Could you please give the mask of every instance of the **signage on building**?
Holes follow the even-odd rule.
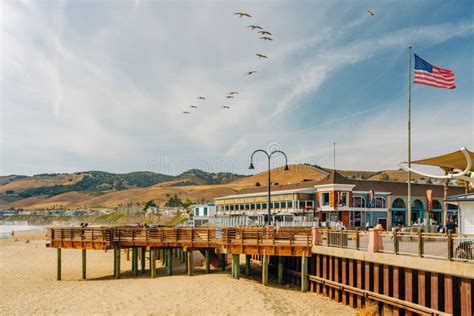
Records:
[[[433,208],[433,193],[432,189],[428,189],[429,190],[426,190],[427,208],[427,212],[430,213],[432,212]]]

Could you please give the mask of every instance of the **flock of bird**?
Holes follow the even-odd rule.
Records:
[[[261,26],[252,24],[246,26],[253,31],[258,29],[257,33],[260,34],[259,39],[265,41],[273,41],[272,34],[268,31],[264,30]],[[228,100],[234,99],[238,95],[238,91],[230,91],[225,95],[225,99]],[[243,12],[237,12],[233,14],[241,18],[253,18],[250,14]],[[261,53],[256,53],[257,59],[268,59],[268,56]],[[251,70],[244,73],[245,76],[250,76],[256,73],[256,70]],[[229,110],[232,108],[228,105],[224,105],[220,107],[225,110]],[[197,97],[198,102],[202,101],[206,101],[206,98],[202,96]],[[184,110],[182,113],[186,115],[192,114],[191,110]],[[197,109],[200,108],[196,105],[190,105],[189,108],[192,109]]]
[[[264,41],[273,41],[273,34],[265,30],[259,25],[250,24],[246,27],[253,31],[256,30],[260,35],[260,39]],[[225,99],[229,100],[234,99],[238,92],[236,91],[230,91],[225,95]],[[253,18],[250,14],[243,12],[237,12],[233,14],[241,18]],[[261,53],[256,53],[257,59],[268,59],[268,57]],[[254,70],[251,70],[244,73],[244,75],[249,76],[254,74],[258,71]],[[368,9],[368,16],[375,16],[375,12]],[[206,101],[206,98],[202,96],[198,96],[197,99],[199,101]],[[224,105],[220,107],[229,111],[231,107],[228,105]],[[198,105],[190,105],[189,107],[192,109],[198,109]],[[191,114],[190,110],[186,110],[181,113],[188,115]]]

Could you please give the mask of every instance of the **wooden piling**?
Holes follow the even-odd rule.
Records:
[[[405,271],[405,301],[412,302],[413,302],[413,270],[408,268],[406,268]],[[407,311],[406,310],[405,315],[412,315],[412,313],[411,311]]]
[[[166,264],[166,256],[165,249],[163,248],[161,249],[160,250],[160,255],[161,265],[163,268]]]
[[[461,304],[461,316],[469,316],[473,315],[472,303],[471,299],[472,295],[472,289],[471,280],[467,278],[463,278],[462,277],[460,286]]]
[[[362,266],[362,262],[361,260],[357,260],[356,265],[356,284],[357,288],[361,289],[363,288],[362,283],[362,277],[363,271]],[[363,300],[362,296],[358,295],[357,296],[357,308],[360,309],[362,308],[363,304]]]
[[[322,266],[323,272],[322,270],[322,275],[323,279],[327,279],[328,275],[327,277],[327,256],[325,255],[323,255],[322,258],[323,265]],[[322,288],[323,286],[322,291],[323,295],[326,296],[328,295],[328,289],[325,283],[324,285],[323,283]]]
[[[166,255],[167,263],[167,275],[170,276],[172,275],[172,253],[173,249],[168,247]]]
[[[418,304],[425,306],[426,306],[426,272],[424,271],[418,271]]]
[[[130,261],[130,248],[127,248],[126,251],[126,260],[129,261]]]
[[[226,258],[226,254],[221,254],[221,271],[225,271],[227,263]]]
[[[150,248],[150,261],[149,265],[150,267],[150,276],[151,278],[155,278],[156,276],[156,252],[155,248]]]
[[[269,256],[265,254],[263,255],[262,266],[262,284],[265,286],[269,285],[268,284],[268,272],[269,260]]]
[[[317,254],[316,255],[316,276],[321,277],[321,255]],[[318,283],[316,285],[316,293],[321,293],[321,285],[322,284]]]
[[[132,266],[133,276],[136,277],[138,276],[138,248],[134,247],[132,250]]]
[[[146,255],[146,249],[147,248],[143,247],[139,249],[141,249],[141,273],[144,274],[145,272]]]
[[[238,254],[233,254],[232,257],[232,268],[233,276],[235,279],[239,279],[240,277],[240,255]]]
[[[121,266],[121,255],[120,251],[121,251],[119,246],[115,246],[114,251],[114,270],[115,278],[118,279],[120,278]]]
[[[303,255],[301,259],[301,290],[304,294],[305,293],[308,291],[308,259],[305,254],[304,252]]]
[[[82,279],[86,280],[86,249],[82,249]]]
[[[346,258],[342,258],[341,268],[342,272],[341,274],[342,278],[342,280],[341,280],[343,284],[347,284],[347,279],[348,281],[347,274],[347,260]],[[342,302],[345,306],[348,302],[347,301],[347,296],[345,292],[343,290],[342,295]],[[324,286],[323,288],[323,295],[324,293]]]
[[[397,266],[393,266],[393,296],[395,299],[399,299],[400,297],[400,268]],[[397,316],[400,315],[400,310],[398,306],[394,306],[392,310],[393,316]]]
[[[334,281],[338,283],[340,282],[339,260],[339,258],[338,257],[334,257]],[[342,291],[338,288],[339,289],[335,289],[334,298],[334,299],[336,302],[340,302],[341,298]]]
[[[248,276],[250,276],[251,272],[251,264],[250,266],[251,260],[251,255],[245,255],[245,274]]]
[[[328,256],[328,268],[329,268],[328,280],[333,281],[333,256]],[[328,293],[329,299],[333,300],[333,294],[334,292],[332,287],[328,287]]]
[[[354,273],[354,261],[353,259],[349,259],[349,273],[348,271],[349,277],[349,285],[353,287],[355,286]],[[354,308],[356,307],[354,294],[353,293],[349,293],[349,303],[350,307]]]
[[[387,296],[391,296],[389,295],[390,289],[390,267],[387,265],[383,265],[383,294]],[[383,307],[383,315],[389,315],[391,312],[391,306],[388,304],[384,304]]]
[[[184,263],[185,269],[185,273],[188,273],[188,256],[187,251],[183,251],[184,261],[185,261]]]
[[[187,255],[187,268],[188,276],[192,276],[193,274],[193,251],[189,249],[188,248]]]
[[[205,259],[206,263],[204,264],[206,264],[205,269],[206,269],[206,273],[210,273],[210,249],[206,249],[205,252]]]
[[[450,275],[444,275],[444,294],[445,312],[453,314],[454,309],[453,300],[453,277]]]
[[[281,286],[284,282],[284,262],[285,258],[283,256],[279,256],[278,259],[278,282]]]
[[[57,248],[57,279],[58,281],[61,280],[61,250],[62,250],[61,248]]]
[[[438,295],[439,291],[439,277],[437,273],[431,272],[431,276],[430,280],[431,286],[431,301],[430,299],[431,304],[431,308],[437,310],[439,309],[439,299]]]

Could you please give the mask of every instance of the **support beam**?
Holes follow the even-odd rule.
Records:
[[[383,265],[383,279],[382,277],[383,285],[383,294],[387,296],[391,296],[389,295],[390,289],[390,267],[387,265]],[[383,307],[383,315],[389,315],[391,312],[391,306],[388,304],[384,304]]]
[[[425,306],[426,306],[426,272],[424,271],[419,270],[418,273],[418,304]]]
[[[132,247],[132,273],[134,277],[137,277],[138,275],[138,248],[134,247],[133,249]]]
[[[188,249],[187,254],[187,268],[188,276],[192,276],[193,274],[193,251],[190,249]]]
[[[119,246],[115,246],[114,253],[114,270],[115,278],[118,279],[120,278],[121,266],[121,254],[120,252],[121,250]]]
[[[362,266],[363,268],[362,262],[361,260],[357,260],[356,265],[356,284],[357,288],[362,289],[363,289],[362,282],[362,277],[363,271]],[[359,295],[358,294],[356,299],[357,303],[357,308],[360,309],[363,307],[363,298]]]
[[[304,253],[301,259],[301,290],[304,294],[305,293],[308,291],[308,257],[304,256],[306,255]]]
[[[348,284],[347,271],[347,260],[346,258],[342,258],[341,268],[342,272],[341,274],[342,278],[342,283],[346,285]],[[345,305],[347,305],[348,301],[347,300],[347,296],[345,292],[343,290],[342,293],[342,303]],[[324,290],[324,286],[323,289],[323,294],[325,293]],[[324,278],[324,273],[323,276]]]
[[[240,255],[238,254],[233,254],[232,257],[232,268],[233,276],[235,279],[239,279],[240,277]]]
[[[461,301],[461,316],[469,316],[473,315],[472,302],[471,300],[472,296],[472,289],[471,280],[466,278],[462,278],[461,281],[460,289]]]
[[[400,299],[400,268],[397,266],[393,266],[393,297],[397,299]],[[400,311],[399,307],[395,306],[392,311],[393,315],[393,316],[397,316],[400,315]]]
[[[355,286],[354,269],[354,261],[353,259],[349,259],[349,273],[348,271],[349,277],[349,285],[351,286]],[[349,293],[349,306],[353,308],[355,308],[356,307],[355,296],[353,293]]]
[[[170,276],[172,275],[172,253],[173,249],[168,247],[166,256],[167,260],[167,275]]]
[[[431,308],[437,310],[439,309],[439,299],[438,295],[439,291],[439,277],[437,273],[432,272],[431,275],[430,281],[431,285]]]
[[[334,257],[334,281],[338,283],[340,282],[340,276],[339,263],[339,259],[338,257]],[[334,295],[334,299],[336,302],[340,302],[341,300],[341,296],[342,292],[340,289],[336,289]]]
[[[406,268],[405,271],[405,301],[412,302],[413,302],[413,270],[408,268]],[[406,311],[405,315],[412,315],[412,312],[408,311]]]
[[[322,257],[322,277],[325,279],[327,279],[328,275],[327,274],[328,269],[327,268],[327,257],[328,256],[324,255]],[[329,295],[328,294],[328,288],[324,283],[322,286],[322,294],[325,296]]]
[[[86,280],[86,249],[82,249],[82,279]]]
[[[146,249],[147,248],[143,247],[141,249],[141,273],[144,274],[145,272],[146,255]]]
[[[328,256],[328,280],[333,281],[333,256]],[[328,293],[329,299],[333,300],[333,295],[334,291],[332,287],[328,287]]]
[[[444,295],[445,311],[446,313],[450,313],[452,314],[454,310],[453,305],[453,277],[449,275],[444,275],[444,291],[445,297]]]
[[[184,251],[183,256],[184,254],[184,259],[185,273],[188,273],[188,252],[186,251]]]
[[[155,278],[156,276],[156,252],[155,248],[150,248],[150,264],[149,262],[150,270],[150,276],[151,278]]]
[[[206,249],[205,252],[205,259],[206,263],[205,261],[206,267],[205,265],[206,271],[206,273],[210,273],[210,249]]]
[[[269,285],[268,284],[268,274],[269,260],[269,256],[265,254],[263,255],[262,264],[262,284],[265,286]]]
[[[227,263],[226,258],[226,254],[221,254],[221,270],[224,271],[225,271]]]
[[[161,265],[163,268],[166,264],[166,255],[165,250],[166,249],[162,248],[160,250],[160,257]]]
[[[283,285],[284,281],[284,273],[285,257],[281,256],[279,256],[278,259],[278,283],[281,285]]]
[[[61,250],[62,250],[61,248],[57,248],[57,279],[58,281],[61,280]]]
[[[251,255],[245,255],[245,274],[248,276],[250,276],[251,272],[251,264],[250,266],[251,260]]]

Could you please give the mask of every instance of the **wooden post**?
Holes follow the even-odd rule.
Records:
[[[184,259],[185,273],[188,273],[188,256],[187,251],[183,251]]]
[[[284,259],[286,259],[282,256],[279,256],[278,259],[278,282],[281,286],[284,282]]]
[[[305,293],[308,291],[308,259],[305,254],[304,252],[303,255],[301,259],[301,290],[304,294]]]
[[[205,252],[206,269],[206,273],[210,273],[210,250],[208,249],[206,249]]]
[[[400,268],[397,266],[393,266],[393,297],[397,299],[401,298],[400,297]],[[398,307],[394,305],[393,310],[393,316],[396,316],[400,315],[400,311]]]
[[[223,254],[222,252],[221,257],[221,271],[225,271],[227,263],[226,258],[226,254]]]
[[[426,272],[424,271],[419,270],[418,273],[418,304],[425,306],[426,306]]]
[[[192,276],[193,274],[193,251],[190,249],[188,249],[187,254],[187,268],[188,276]]]
[[[146,249],[147,248],[143,247],[141,249],[141,273],[144,274],[145,272],[146,253]]]
[[[413,302],[413,273],[412,269],[406,268],[405,271],[405,301],[412,302]],[[412,312],[406,310],[405,315],[412,315]]]
[[[251,255],[245,255],[245,261],[246,259],[245,266],[245,272],[247,276],[250,276],[251,272]]]
[[[437,273],[431,272],[431,308],[437,310],[439,309],[439,300],[438,296],[439,290],[439,278]]]
[[[126,260],[129,261],[130,261],[130,248],[127,248],[126,251]]]
[[[316,275],[319,277],[321,277],[321,273],[320,269],[321,263],[321,256],[318,254],[316,254]],[[321,287],[320,283],[317,283],[316,286],[316,293],[321,293]]]
[[[327,256],[325,255],[323,255],[322,259],[323,263],[322,268],[323,269],[322,278],[326,280],[328,276],[327,275]],[[328,294],[328,289],[326,285],[324,283],[323,285],[322,292],[324,296],[327,296]],[[329,239],[329,234],[328,237]]]
[[[240,255],[238,254],[232,254],[232,266],[233,276],[235,279],[239,279],[240,277]]]
[[[452,234],[449,230],[448,232],[447,245],[448,251],[447,258],[450,262],[452,260],[453,254],[453,241]]]
[[[167,252],[166,256],[167,258],[167,275],[170,276],[172,275],[172,255],[173,257],[172,253],[173,249],[171,248],[167,248]]]
[[[132,247],[132,269],[133,275],[134,277],[138,276],[138,248],[134,247],[133,249]]]
[[[57,248],[57,279],[58,281],[61,280],[61,250],[62,250],[61,248]]]
[[[418,255],[419,257],[423,257],[423,236],[421,228],[420,231],[418,233]]]
[[[462,278],[461,281],[460,289],[461,301],[461,316],[469,316],[473,315],[472,303],[471,299],[472,295],[472,291],[471,280],[467,278]]]
[[[383,294],[387,296],[391,296],[389,295],[390,287],[390,269],[388,265],[383,265]],[[383,307],[383,315],[388,315],[391,313],[391,309],[389,304],[384,304]]]
[[[339,259],[338,257],[334,257],[334,281],[338,283],[340,282],[340,278],[339,263]],[[334,299],[336,302],[340,302],[341,298],[341,290],[338,288],[339,289],[335,289],[334,298]]]
[[[82,279],[86,280],[86,249],[82,249]]]
[[[332,281],[333,279],[333,258],[332,256],[328,256],[328,260],[329,272],[328,280]],[[331,300],[333,297],[333,289],[332,287],[328,287],[328,295]],[[341,239],[342,241],[342,237],[341,235]],[[341,244],[342,246],[342,243]]]
[[[365,276],[364,285],[364,289],[368,291],[372,290],[371,289],[371,275],[370,262],[366,261],[365,260],[364,269],[364,278]],[[366,299],[365,304],[366,304],[370,301]]]
[[[262,266],[262,284],[265,286],[269,285],[268,284],[268,274],[269,256],[265,254],[263,255]]]
[[[452,314],[454,310],[453,305],[453,289],[454,291],[453,284],[453,277],[450,275],[444,275],[444,295],[445,311],[446,313],[450,313]]]
[[[151,278],[155,278],[156,276],[156,260],[155,262],[156,256],[155,248],[150,248],[150,265],[149,263],[150,269],[150,276]]]
[[[342,262],[341,267],[342,271],[341,276],[342,276],[342,280],[341,280],[343,284],[347,284],[347,260],[346,258],[342,258]],[[343,291],[341,292],[342,298],[342,302],[345,306],[347,303],[347,296],[345,292]],[[325,275],[323,270],[323,278],[325,278]],[[324,286],[323,287],[323,294],[325,293]]]
[[[354,278],[354,261],[353,259],[349,259],[349,285],[353,287],[355,285]],[[349,293],[349,303],[350,307],[355,308],[356,305],[354,299],[354,295],[353,293]]]
[[[362,289],[362,262],[361,260],[357,260],[356,265],[357,272],[356,273],[356,284],[357,288]],[[357,295],[357,308],[360,309],[362,308],[363,304],[363,300],[361,296],[359,295]]]
[[[120,278],[121,266],[121,255],[120,251],[121,251],[119,246],[115,246],[115,265],[114,263],[115,278],[118,279]]]
[[[396,230],[394,230],[393,233],[394,250],[394,254],[397,255],[398,255],[399,248],[398,235]]]
[[[166,257],[165,248],[161,248],[163,249],[160,249],[160,258],[162,267],[164,267],[166,264]]]

